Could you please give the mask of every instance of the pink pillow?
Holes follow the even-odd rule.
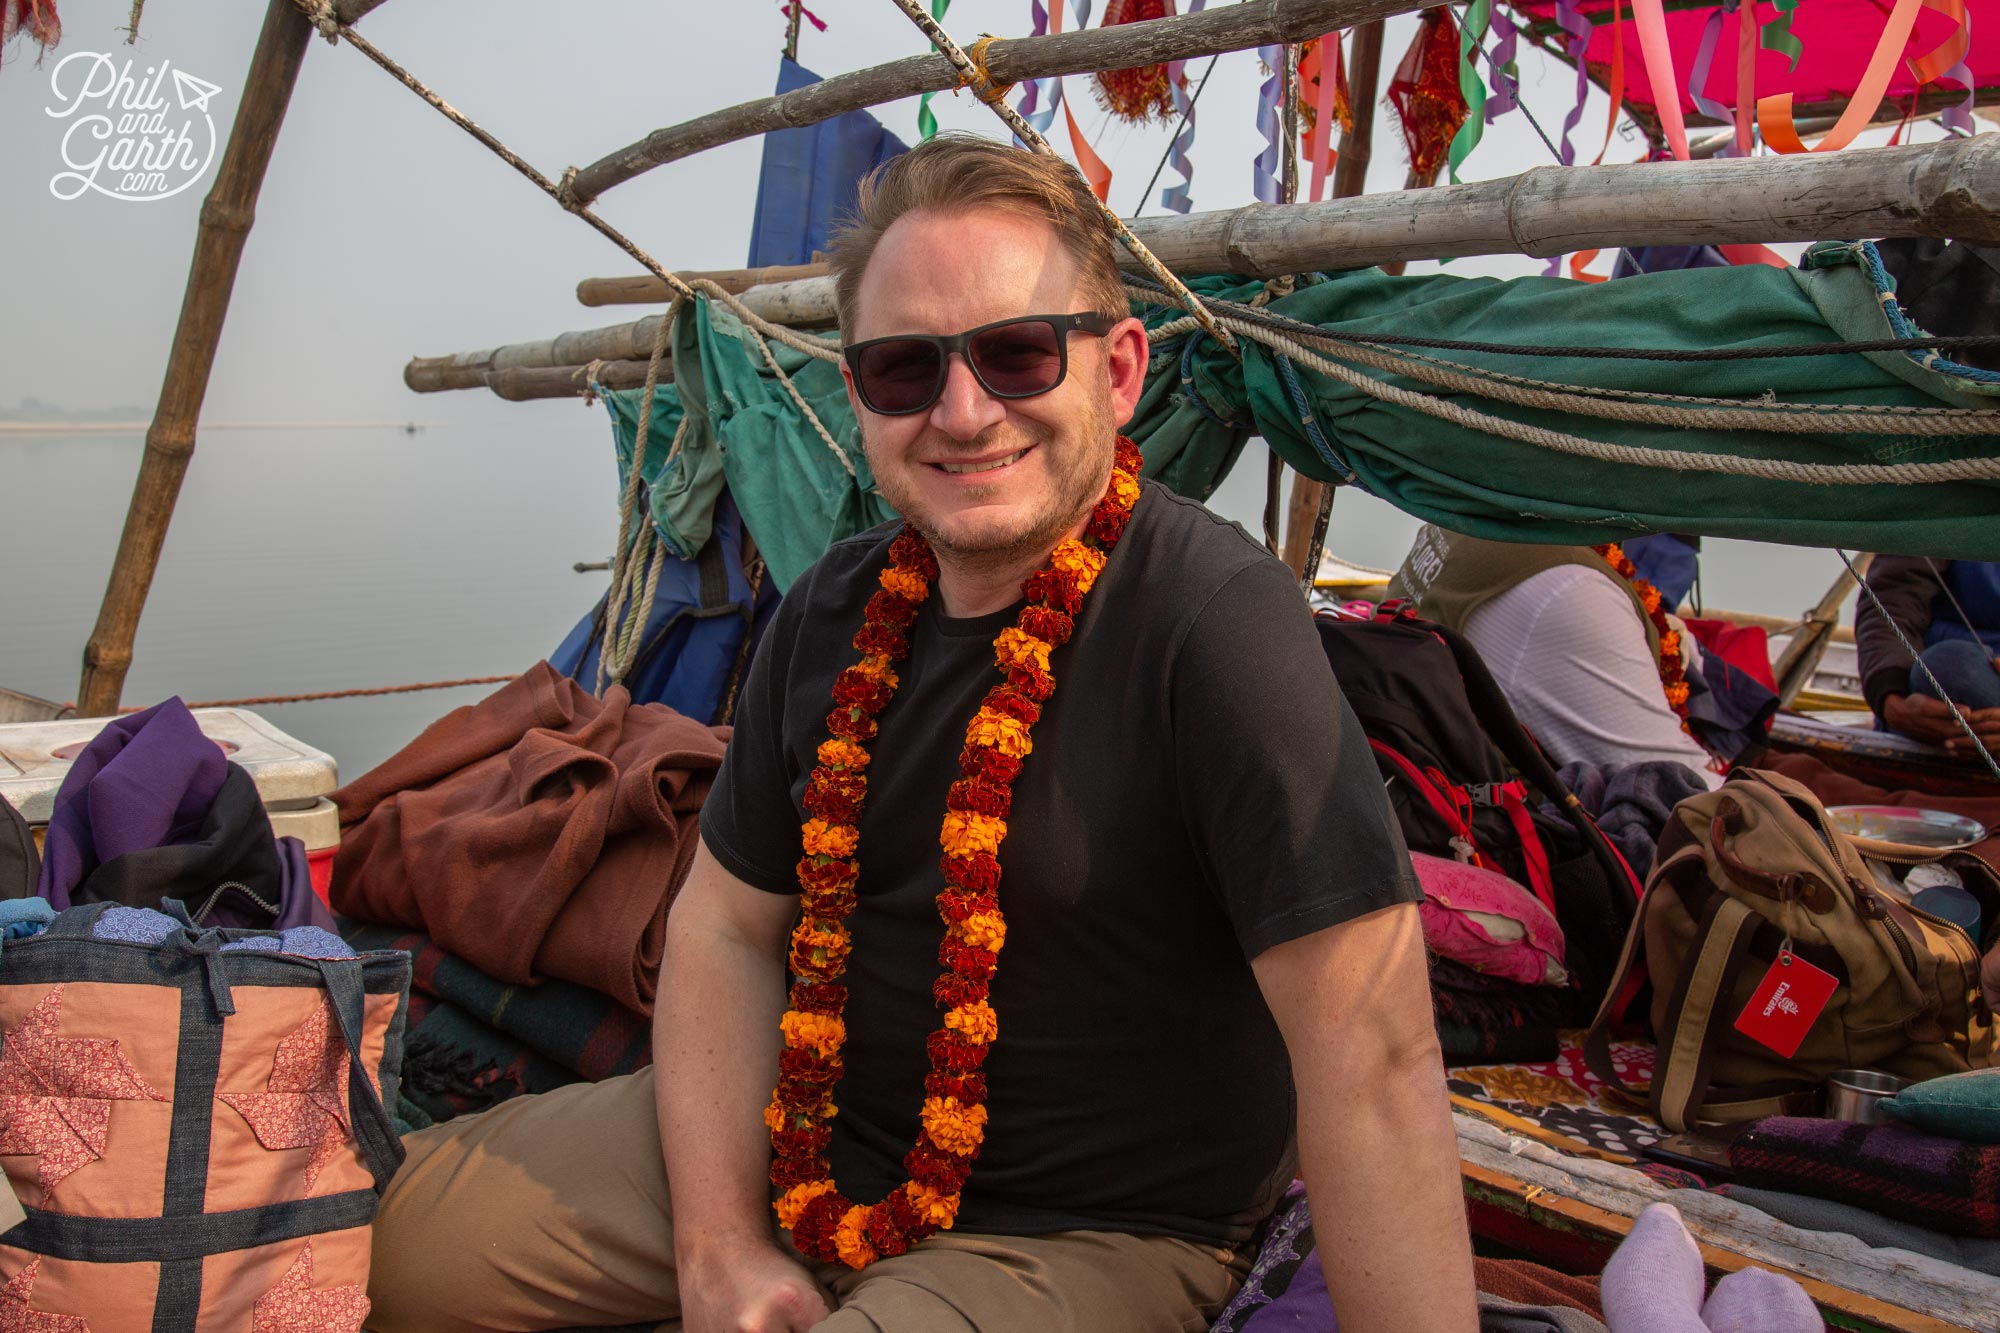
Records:
[[[1533,985],[1566,985],[1569,978],[1563,964],[1566,940],[1553,914],[1525,888],[1499,872],[1419,852],[1410,854],[1425,896],[1419,908],[1426,945],[1432,951],[1482,973]]]

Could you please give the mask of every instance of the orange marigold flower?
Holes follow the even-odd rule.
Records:
[[[893,691],[899,684],[899,678],[892,668],[890,659],[877,655],[866,655],[852,669],[862,675],[880,684]]]
[[[1003,820],[974,812],[947,811],[944,817],[940,838],[944,851],[952,856],[969,856],[982,851],[990,853],[996,852],[1007,831],[1007,823]]]
[[[865,768],[871,759],[866,749],[849,741],[836,737],[821,743],[816,752],[816,757],[819,763],[828,767],[856,770]]]
[[[811,854],[839,858],[852,856],[858,845],[858,830],[848,825],[831,825],[821,818],[806,821],[802,829],[802,843],[805,851]]]
[[[994,911],[974,913],[958,925],[957,930],[961,938],[974,946],[997,952],[1003,947],[1006,935],[1006,925],[1000,913]]]
[[[816,953],[829,958],[838,953],[843,959],[851,946],[851,936],[845,928],[835,923],[825,923],[807,916],[794,927],[791,936],[793,950],[810,955]]]
[[[781,1019],[781,1029],[789,1045],[799,1048],[810,1049],[825,1057],[831,1057],[837,1054],[845,1038],[844,1021],[837,1017],[788,1010]]]
[[[1052,645],[1017,627],[1010,626],[1002,630],[995,642],[995,656],[997,665],[1003,670],[1018,666],[1029,667],[1045,672],[1049,670],[1049,657]]]
[[[791,1127],[791,1117],[785,1108],[775,1100],[763,1110],[763,1122],[772,1133],[777,1133]]]
[[[884,569],[879,577],[879,583],[884,590],[910,601],[920,603],[927,599],[929,585],[922,575],[912,570],[907,570],[892,564]]]
[[[1140,488],[1136,479],[1128,473],[1121,471],[1113,471],[1108,493],[1113,502],[1123,509],[1129,510],[1136,502],[1140,495]]]
[[[974,1004],[956,1007],[946,1012],[943,1022],[945,1028],[956,1032],[968,1041],[980,1044],[989,1044],[998,1038],[998,1015],[988,1003],[979,1002]]]
[[[864,1268],[876,1259],[877,1253],[866,1237],[866,1228],[870,1210],[862,1205],[852,1205],[842,1216],[835,1230],[834,1240],[836,1251],[841,1262],[854,1269]]]
[[[988,1109],[982,1104],[964,1105],[954,1097],[930,1097],[924,1101],[921,1117],[924,1128],[939,1147],[958,1156],[969,1156],[977,1151],[983,1140],[983,1132],[988,1119]]]
[[[967,727],[966,740],[968,745],[988,747],[1013,758],[1023,758],[1031,752],[1032,746],[1028,727],[1020,721],[982,705]]]
[[[821,1179],[796,1186],[788,1190],[773,1204],[782,1227],[790,1231],[807,1205],[815,1199],[835,1191],[837,1187],[833,1180]]]
[[[1071,576],[1080,592],[1088,593],[1102,569],[1106,560],[1105,554],[1072,538],[1067,538],[1057,544],[1051,556],[1051,564],[1053,568]]]

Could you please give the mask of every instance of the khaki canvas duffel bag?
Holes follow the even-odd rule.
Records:
[[[1739,768],[1720,789],[1684,800],[1672,813],[1610,990],[1585,1043],[1591,1068],[1614,1083],[1609,1051],[1612,1029],[1644,978],[1653,982],[1651,1018],[1658,1045],[1649,1105],[1667,1128],[1682,1133],[1695,1121],[1734,1121],[1808,1109],[1830,1073],[1847,1068],[1877,1068],[1913,1081],[1989,1066],[1996,1056],[1991,995],[1980,992],[1982,949],[1961,928],[1903,903],[1878,885],[1863,856],[1905,867],[1939,861],[1957,873],[1982,904],[1985,944],[2000,938],[2000,876],[1975,856],[1857,839],[1842,833],[1806,787],[1779,774]],[[1796,1021],[1810,1017],[1764,983],[1799,961],[1828,974],[1838,983],[1791,1056],[1737,1030],[1755,996],[1764,1020],[1781,1007]],[[1988,974],[2000,978],[2000,949],[1993,949]]]

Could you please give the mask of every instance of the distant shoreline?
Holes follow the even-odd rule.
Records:
[[[0,436],[116,434],[144,433],[152,424],[146,421],[25,421],[0,420]],[[383,420],[355,421],[275,421],[201,422],[198,431],[369,429],[425,430],[433,423]]]

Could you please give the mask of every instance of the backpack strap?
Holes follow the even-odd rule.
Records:
[[[362,1057],[361,1043],[365,1025],[365,995],[362,959],[313,960],[324,982],[337,1028],[347,1049],[349,1061],[349,1115],[355,1143],[372,1176],[377,1194],[383,1192],[405,1158],[405,1150]]]

